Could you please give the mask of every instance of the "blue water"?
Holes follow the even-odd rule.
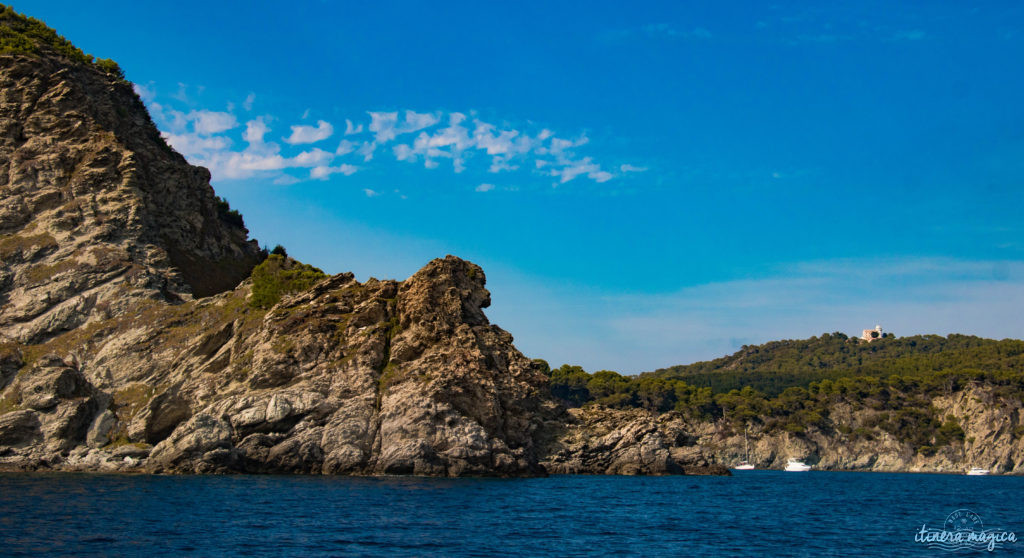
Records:
[[[970,508],[989,526],[1024,534],[1024,478],[862,473],[748,471],[729,477],[626,477],[562,476],[528,480],[245,476],[197,477],[63,474],[0,474],[0,555],[209,555],[550,556],[609,555],[680,556],[778,555],[783,556],[943,556],[949,554],[914,542],[914,535],[924,523],[937,528],[957,508]],[[1024,542],[997,550],[992,555],[1024,555]]]

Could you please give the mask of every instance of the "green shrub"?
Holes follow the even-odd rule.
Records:
[[[304,290],[326,277],[325,273],[318,268],[275,254],[271,254],[261,263],[254,268],[251,277],[253,282],[250,305],[259,308],[268,309],[278,303],[283,295]]]
[[[229,203],[226,199],[216,196],[215,198],[217,213],[221,220],[236,227],[244,228],[244,220],[242,216],[238,211],[231,208]]]
[[[109,59],[96,59],[91,55],[85,53],[40,20],[17,13],[13,8],[0,4],[0,54],[24,54],[28,55],[57,54],[75,62],[90,64],[102,71],[123,80],[125,76],[117,63]]]
[[[125,77],[123,72],[119,65],[113,59],[96,59],[95,66],[106,73],[123,80]]]

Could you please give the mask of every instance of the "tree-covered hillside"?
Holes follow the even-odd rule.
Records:
[[[1024,399],[1024,340],[998,341],[963,335],[887,338],[868,343],[836,333],[804,340],[777,341],[758,346],[746,346],[733,355],[715,360],[668,368],[635,376],[624,376],[612,371],[588,373],[578,366],[564,365],[549,372],[551,393],[570,405],[600,404],[612,407],[641,407],[655,412],[678,411],[699,420],[726,420],[738,428],[755,425],[767,432],[783,430],[799,435],[811,428],[845,437],[873,439],[885,431],[926,455],[965,436],[955,418],[941,416],[932,404],[933,397],[950,395],[973,385],[986,385],[996,397]],[[868,418],[853,423],[833,417],[837,405],[866,411]]]
[[[862,376],[885,378],[891,376],[920,377],[943,371],[1024,372],[1024,341],[1008,339],[999,341],[964,335],[921,335],[899,338],[890,337],[867,343],[838,332],[808,339],[776,341],[757,346],[744,346],[735,354],[714,360],[670,367],[641,375],[667,379],[681,379],[694,386],[707,387],[718,393],[748,386],[769,395],[777,395],[790,386],[806,386],[815,381]]]

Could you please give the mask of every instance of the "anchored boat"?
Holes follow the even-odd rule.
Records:
[[[745,459],[733,468],[736,470],[751,470],[755,469],[755,466],[749,462],[749,451],[747,435],[746,428],[744,433],[745,447]]]
[[[790,459],[787,464],[784,470],[790,472],[805,472],[810,470],[811,466],[804,463],[803,461],[799,460]]]

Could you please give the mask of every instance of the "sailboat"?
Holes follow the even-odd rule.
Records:
[[[749,462],[749,451],[747,435],[747,429],[745,428],[744,436],[745,444],[745,459],[733,468],[736,470],[751,470],[755,469],[755,466]]]

